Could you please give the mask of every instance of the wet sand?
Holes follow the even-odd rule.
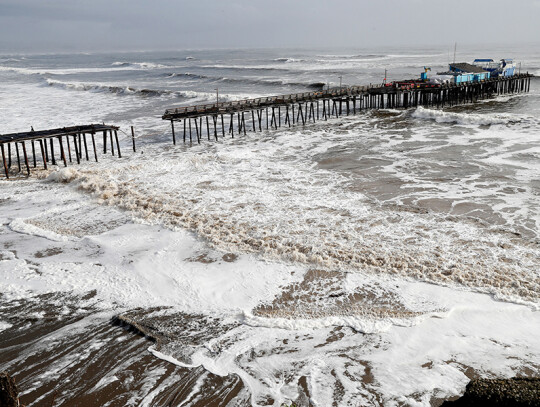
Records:
[[[187,402],[194,406],[225,406],[235,398],[235,405],[249,405],[249,395],[245,390],[240,379],[234,375],[222,377],[210,373],[201,368],[182,368],[153,356],[147,349],[153,344],[150,340],[125,327],[114,324],[108,314],[87,310],[77,312],[73,301],[73,315],[58,315],[53,304],[58,300],[58,296],[41,296],[32,301],[20,300],[17,304],[1,302],[4,315],[13,315],[8,320],[12,327],[0,332],[0,366],[15,378],[21,394],[20,402],[28,406],[114,406],[137,405],[168,406]],[[68,304],[72,299],[64,299]]]

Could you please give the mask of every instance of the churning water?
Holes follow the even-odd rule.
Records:
[[[372,111],[319,123],[173,147],[168,124],[160,119],[166,107],[213,102],[219,88],[220,101],[307,91],[329,84],[359,85],[380,82],[387,68],[389,80],[417,77],[424,66],[443,71],[448,60],[446,50],[401,48],[372,50],[238,50],[59,55],[0,55],[0,133],[100,122],[120,125],[125,158],[100,157],[100,162],[34,172],[28,180],[0,181],[1,230],[0,235],[0,338],[2,367],[18,377],[25,404],[88,405],[89,400],[105,405],[276,405],[295,401],[301,405],[429,405],[461,393],[470,376],[538,375],[540,320],[540,90],[534,77],[530,93],[497,97],[477,104],[436,110],[429,109]],[[540,74],[540,53],[524,50],[491,49],[489,57],[522,59],[524,71]],[[112,316],[125,315],[155,339],[153,344],[109,323]],[[129,125],[135,125],[138,151],[130,154]],[[469,50],[460,59],[485,57],[486,50]]]

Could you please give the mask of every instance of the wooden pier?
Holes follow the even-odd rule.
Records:
[[[430,107],[439,108],[461,104],[471,103],[497,95],[529,92],[531,75],[527,73],[512,76],[489,79],[483,81],[455,84],[434,85],[418,81],[399,81],[388,84],[337,88],[316,92],[309,92],[236,101],[190,106],[167,109],[162,118],[171,122],[173,144],[176,144],[177,129],[174,122],[184,124],[181,128],[183,141],[193,142],[194,137],[199,144],[204,136],[209,140],[218,138],[226,135],[245,134],[247,130],[260,131],[313,122],[356,113],[370,109]]]
[[[95,135],[102,135],[102,143],[103,153],[107,154],[107,139],[110,139],[110,150],[113,156],[115,155],[114,143],[119,159],[121,154],[117,131],[119,127],[102,124],[90,124],[92,125],[77,126],[37,131],[32,130],[27,132],[0,135],[0,146],[5,176],[8,180],[11,174],[23,174],[19,147],[21,146],[23,163],[27,174],[30,175],[31,166],[35,169],[39,161],[47,170],[47,164],[56,165],[58,158],[65,167],[74,160],[79,164],[84,157],[86,161],[90,160],[89,142],[91,144],[94,160],[98,162],[98,152]],[[15,150],[17,162],[17,171],[13,168],[12,151]],[[27,146],[27,141],[31,151],[31,156]],[[57,150],[59,155],[55,153],[55,145]],[[38,145],[39,151],[35,150]],[[73,144],[73,152],[71,147]]]

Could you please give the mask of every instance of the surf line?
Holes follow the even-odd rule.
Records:
[[[245,135],[249,127],[253,132],[300,124],[305,125],[309,123],[347,115],[370,109],[406,109],[420,106],[438,108],[476,102],[497,95],[529,92],[532,74],[526,73],[510,76],[501,76],[469,82],[434,84],[417,80],[401,81],[366,86],[338,87],[322,91],[308,92],[235,101],[219,102],[219,95],[215,103],[171,108],[166,110],[161,119],[171,121],[172,141],[176,145],[176,135],[175,122],[183,124],[183,141],[193,143],[194,139],[200,144],[202,140],[205,126],[208,141],[229,135],[234,138],[235,133]]]

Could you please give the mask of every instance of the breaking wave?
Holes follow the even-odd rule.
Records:
[[[200,92],[188,90],[177,91],[157,89],[141,89],[128,86],[121,86],[97,84],[79,83],[70,83],[51,79],[46,79],[47,86],[57,87],[68,90],[77,91],[83,91],[101,93],[109,93],[120,96],[131,95],[145,97],[164,97],[173,99],[177,98],[184,99],[214,100],[216,94],[207,92]],[[232,101],[244,99],[253,95],[238,94],[236,95],[230,94],[223,94],[219,96],[221,101]]]
[[[128,86],[119,86],[96,84],[63,82],[61,81],[51,79],[47,79],[46,81],[49,86],[62,88],[68,90],[112,93],[118,95],[137,95],[149,97],[157,96],[170,95],[179,92],[174,92],[166,90],[144,89],[140,89]],[[180,96],[186,96],[185,94]]]
[[[146,62],[130,62],[116,61],[111,64],[112,66],[119,67],[132,67],[142,69],[149,69],[147,70],[156,69],[167,68],[167,66],[162,64]]]
[[[287,63],[298,62],[302,62],[306,61],[304,59],[288,58],[282,57],[284,58],[277,58],[273,60],[276,62],[282,62]]]
[[[292,86],[316,89],[321,89],[327,84],[320,82],[307,83],[301,82],[289,82],[284,80],[274,79],[240,78],[218,77],[209,76],[185,72],[187,73],[170,73],[166,74],[168,78],[184,78],[192,80],[196,80],[205,79],[211,82],[219,82],[235,84],[249,84],[253,85],[276,86],[282,87],[283,86]]]
[[[209,78],[208,76],[186,72],[187,73],[170,73],[164,74],[169,78],[176,78],[174,77],[182,78],[186,78],[195,80],[200,79],[205,79]]]
[[[430,109],[419,107],[411,114],[411,117],[420,119],[433,120],[439,123],[454,123],[462,125],[497,125],[514,124],[523,121],[523,119],[511,114],[483,114],[463,113],[449,112],[441,110]]]

